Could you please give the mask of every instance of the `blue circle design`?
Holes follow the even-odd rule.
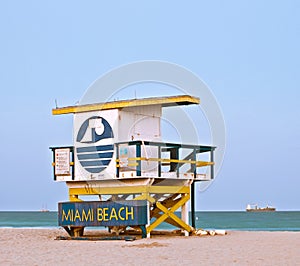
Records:
[[[105,169],[110,163],[114,153],[114,145],[112,140],[110,144],[100,145],[101,140],[106,139],[113,139],[114,136],[112,128],[108,122],[103,117],[97,116],[92,116],[84,121],[81,126],[79,130],[76,138],[76,142],[83,143],[85,144],[85,146],[77,147],[76,150],[78,159],[81,165],[84,169],[90,173],[99,173]],[[103,127],[102,133],[99,135],[97,132],[97,126],[92,124],[95,121]]]

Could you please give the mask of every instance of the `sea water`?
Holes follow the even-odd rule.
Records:
[[[265,212],[240,212],[236,211],[232,212],[228,212],[224,211],[220,212],[195,212],[196,218],[195,222],[196,228],[211,229],[218,229],[252,231],[300,231],[300,211],[287,211]],[[0,212],[0,227],[11,228],[18,228],[22,227],[29,228],[58,228],[58,212]],[[157,229],[174,229],[176,228],[163,222]]]

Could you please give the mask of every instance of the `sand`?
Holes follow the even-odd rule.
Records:
[[[58,236],[67,236],[63,229],[0,229],[0,265],[144,265],[249,265],[300,265],[300,232],[250,232],[230,231],[224,236],[195,236],[191,237],[177,236],[154,236],[149,239],[138,239],[134,241],[115,240],[107,241],[54,240]]]

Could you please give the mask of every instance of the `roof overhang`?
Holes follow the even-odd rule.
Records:
[[[121,109],[127,107],[147,106],[156,105],[160,105],[163,107],[177,106],[195,104],[199,104],[201,100],[197,97],[195,97],[188,95],[177,95],[179,96],[160,97],[156,97],[136,99],[125,100],[108,102],[104,103],[100,103],[81,105],[69,106],[65,107],[52,109],[52,114],[55,115],[67,114],[74,113],[78,113],[96,111],[115,109]]]

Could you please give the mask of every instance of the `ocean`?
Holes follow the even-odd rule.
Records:
[[[220,212],[200,212],[196,212],[196,228],[211,229],[242,230],[240,231],[300,231],[300,211],[287,211],[265,212],[256,213],[254,212],[241,212],[237,211],[231,212],[224,211]],[[0,214],[0,228],[58,228],[58,212],[28,212],[30,211],[6,212],[2,211]],[[157,229],[174,229],[176,228],[163,222]]]

